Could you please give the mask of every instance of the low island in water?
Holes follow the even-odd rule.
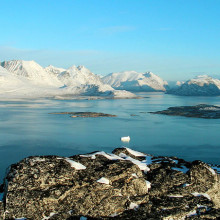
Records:
[[[203,104],[198,104],[200,105],[190,106],[184,106],[174,107],[170,107],[166,110],[158,111],[154,112],[150,112],[150,113],[155,114],[160,114],[178,116],[191,117],[196,118],[215,119],[220,119],[220,108],[219,106]]]

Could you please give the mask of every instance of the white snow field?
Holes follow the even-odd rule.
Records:
[[[13,60],[11,61],[5,61],[0,63],[0,98],[26,98],[49,97],[70,98],[82,96],[99,96],[111,98],[134,98],[137,96],[132,93],[127,91],[117,91],[109,85],[104,84],[101,80],[101,78],[90,71],[83,66],[73,66],[68,69],[58,68],[51,65],[45,68],[42,67],[34,61]]]
[[[166,91],[166,87],[168,86],[168,83],[156,75],[151,72],[141,73],[139,73],[135,71],[126,71],[124,72],[112,73],[102,78],[102,81],[107,84],[111,85],[113,88],[121,90],[122,89],[130,91],[134,91],[139,92],[143,91],[147,92],[158,91]]]
[[[220,81],[219,79],[215,79],[206,75],[203,75],[199,76],[195,77],[197,78],[191,79],[180,85],[180,86],[167,91],[167,93],[172,94],[184,96],[213,96],[220,95]]]

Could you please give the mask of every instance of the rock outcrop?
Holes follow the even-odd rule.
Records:
[[[150,113],[155,114],[160,114],[176,116],[180,116],[197,118],[214,119],[219,119],[220,117],[220,107],[218,106],[203,104],[198,104],[200,105],[192,106],[184,106],[174,107],[170,107],[166,110],[158,111],[154,112],[150,112]]]
[[[16,164],[11,165],[5,178],[1,191],[4,191],[4,195],[3,200],[0,204],[0,213],[1,219],[20,219],[18,218],[39,220],[44,219],[57,220],[70,219],[217,219],[220,215],[220,180],[218,172],[220,171],[219,167],[213,167],[200,161],[188,162],[175,157],[156,157],[132,150],[128,148],[117,148],[110,154],[103,152],[96,152],[84,155],[78,155],[66,158],[55,156],[48,156],[32,157],[26,158]]]

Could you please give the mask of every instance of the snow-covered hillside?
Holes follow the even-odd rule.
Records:
[[[89,70],[83,66],[73,66],[58,75],[58,79],[66,86],[66,90],[72,92],[70,93],[85,95],[89,96],[90,94],[97,96],[99,95],[104,96],[109,96],[122,97],[126,96],[128,97],[135,96],[131,93],[126,91],[121,91],[120,93],[116,93],[115,91],[110,85],[104,84],[99,76],[93,73]]]
[[[51,65],[47,66],[45,69],[44,67],[45,71],[49,72],[47,73],[52,73],[57,76],[58,75],[63,72],[67,70],[63,68],[61,68],[55,67]]]
[[[206,75],[203,75],[187,81],[178,87],[168,90],[167,93],[172,94],[184,96],[211,96],[220,95],[220,80],[216,79],[214,79]]]
[[[28,80],[32,81],[32,83],[36,84],[53,86],[57,87],[62,86],[62,84],[53,73],[47,71],[37,63],[34,61],[33,61],[14,60],[10,61],[7,61],[1,62],[1,66],[5,68],[16,76],[28,79]]]
[[[113,88],[121,90],[122,89],[130,91],[165,91],[168,84],[168,83],[156,75],[150,72],[144,73],[139,73],[135,71],[126,71],[124,72],[112,73],[102,78],[102,81],[107,84],[111,85]]]
[[[0,69],[1,73],[0,78],[0,94],[9,94],[10,96],[25,97],[40,97],[63,96],[107,96],[113,98],[131,98],[136,97],[134,94],[126,91],[115,91],[110,85],[106,85],[101,81],[100,77],[94,74],[87,69],[83,66],[73,66],[68,69],[58,68],[53,66],[49,66],[45,68],[41,67],[40,65],[33,61],[14,60],[12,61],[7,61],[1,62]]]

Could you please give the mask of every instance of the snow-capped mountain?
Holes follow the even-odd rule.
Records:
[[[39,97],[60,96],[64,96],[68,95],[68,97],[73,96],[105,96],[117,98],[131,98],[136,96],[130,92],[124,91],[115,91],[110,85],[106,85],[101,81],[100,77],[94,74],[87,69],[83,66],[73,66],[68,69],[64,69],[51,66],[44,68],[40,66],[40,65],[33,61],[14,60],[12,61],[7,61],[1,62],[0,77],[0,94],[4,94],[9,93],[11,95],[23,97]],[[16,93],[12,94],[14,90]]]
[[[133,94],[126,91],[120,93],[116,93],[115,91],[110,85],[104,84],[99,76],[93,73],[85,67],[84,66],[80,66],[76,67],[77,66],[73,66],[58,75],[58,79],[66,86],[66,90],[73,92],[75,94],[87,95],[91,95],[91,94],[96,96],[100,95],[105,96],[120,96],[120,95],[124,96],[125,95],[130,96]]]
[[[220,80],[218,79],[214,79],[206,75],[201,75],[203,76],[198,76],[195,78],[187,81],[178,87],[168,90],[167,93],[172,94],[184,96],[211,96],[220,95]]]
[[[45,71],[44,68],[34,61],[33,61],[13,60],[11,61],[7,61],[1,62],[1,66],[8,70],[10,72],[19,77],[25,78],[29,80],[33,83],[46,85],[58,87],[56,86],[62,86],[62,84],[53,73]]]
[[[107,84],[111,85],[113,88],[121,90],[122,89],[130,91],[165,91],[168,84],[168,83],[156,75],[151,72],[141,73],[139,73],[135,71],[126,71],[124,72],[112,73],[102,78],[102,81]]]

